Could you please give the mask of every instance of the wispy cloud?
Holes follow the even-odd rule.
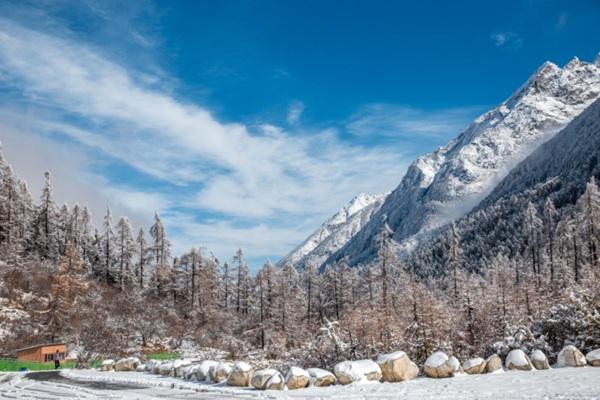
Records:
[[[456,136],[458,132],[466,128],[476,115],[482,111],[484,107],[469,107],[445,109],[429,111],[422,110],[411,107],[388,104],[371,104],[356,112],[350,119],[347,125],[347,130],[351,133],[358,136],[382,136],[402,138],[435,137],[441,137]]]
[[[293,124],[291,125],[298,123],[303,112],[305,108],[305,107],[304,103],[300,102],[296,101],[298,102],[294,102],[289,106],[286,120],[287,120],[288,124]]]
[[[11,20],[0,18],[0,85],[12,95],[0,103],[5,123],[22,133],[33,132],[59,145],[67,143],[74,154],[84,159],[69,169],[67,180],[77,173],[103,177],[98,180],[103,198],[118,203],[123,209],[148,214],[151,208],[160,208],[175,235],[174,242],[212,245],[224,252],[218,255],[226,258],[239,246],[247,246],[250,255],[256,258],[279,254],[309,232],[315,225],[360,191],[384,192],[395,186],[408,161],[404,154],[395,149],[381,146],[363,146],[343,140],[335,129],[303,130],[301,136],[273,125],[251,126],[241,123],[222,123],[202,106],[181,100],[157,83],[160,79],[117,62],[94,47],[73,39],[72,35],[33,30]],[[114,162],[121,164],[121,175],[129,168],[153,183],[150,188],[116,180],[105,169]],[[298,122],[303,107],[299,104],[290,110],[291,123]],[[39,148],[31,156],[44,157],[44,148]],[[296,221],[311,221],[308,225]]]
[[[498,32],[490,34],[490,38],[496,47],[505,47],[513,49],[518,49],[522,47],[524,43],[523,39],[519,34],[509,31],[504,31],[502,32]]]
[[[559,31],[563,29],[567,24],[568,19],[568,15],[565,13],[561,13],[559,16],[557,21],[554,26],[555,30]]]

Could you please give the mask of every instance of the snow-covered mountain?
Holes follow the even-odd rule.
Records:
[[[324,223],[301,244],[277,263],[282,265],[289,263],[302,268],[309,261],[313,262],[317,266],[322,264],[329,256],[338,250],[348,242],[370,219],[373,214],[378,211],[384,200],[387,194],[375,195],[371,195],[364,193],[360,193]]]
[[[550,62],[544,63],[510,98],[480,117],[455,139],[446,145],[412,163],[400,184],[387,198],[377,212],[373,214],[369,222],[340,249],[330,256],[325,262],[332,262],[347,256],[350,265],[372,260],[376,256],[375,237],[381,230],[385,219],[394,232],[394,238],[403,250],[410,251],[433,230],[462,216],[478,204],[508,174],[510,170],[539,146],[551,138],[600,96],[600,57],[593,63],[582,62],[575,58],[562,68]]]

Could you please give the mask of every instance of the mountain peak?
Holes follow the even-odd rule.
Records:
[[[599,52],[596,57],[594,61],[594,65],[595,64],[599,66],[600,66],[600,52]]]

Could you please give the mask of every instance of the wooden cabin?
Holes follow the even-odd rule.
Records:
[[[51,344],[45,344],[33,346],[17,350],[17,357],[19,361],[40,362],[48,362],[54,360],[54,355],[58,349],[61,361],[65,359],[67,350],[66,343],[53,343]]]

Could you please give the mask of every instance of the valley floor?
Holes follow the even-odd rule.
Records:
[[[75,370],[43,375],[14,373],[10,379],[8,375],[0,376],[0,398],[27,399],[138,399],[143,400],[164,398],[177,399],[334,399],[409,399],[413,400],[430,399],[458,400],[487,399],[513,400],[536,399],[600,400],[600,368],[585,367],[581,368],[568,368],[529,372],[508,372],[474,376],[465,376],[439,380],[423,378],[401,383],[374,383],[322,388],[312,388],[290,391],[269,391],[261,392],[250,389],[237,389],[222,385],[211,385],[135,372],[101,372],[90,370]]]

